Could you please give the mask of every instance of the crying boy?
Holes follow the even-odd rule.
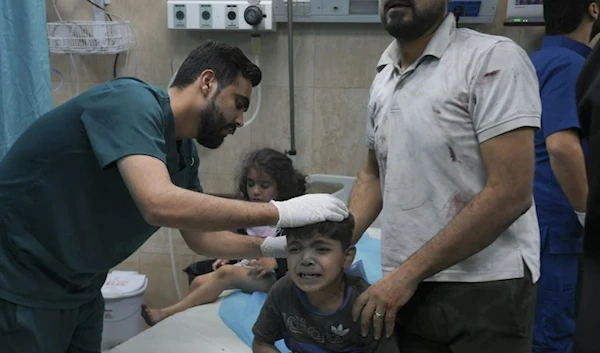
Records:
[[[253,353],[266,353],[279,352],[273,344],[282,338],[293,353],[317,353],[334,352],[395,353],[399,352],[395,336],[375,340],[372,333],[365,337],[361,335],[360,322],[355,323],[352,318],[352,306],[357,297],[370,286],[364,279],[346,274],[345,270],[350,267],[355,257],[356,249],[351,243],[354,221],[352,215],[340,222],[324,222],[298,228],[283,229],[287,239],[287,253],[288,273],[277,282],[270,291],[253,329],[254,336]]]

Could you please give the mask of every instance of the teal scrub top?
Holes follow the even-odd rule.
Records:
[[[109,270],[135,252],[158,228],[146,222],[137,208],[116,166],[116,161],[128,155],[146,155],[158,158],[165,163],[175,185],[191,190],[202,192],[198,174],[199,158],[193,140],[176,141],[173,116],[167,91],[132,78],[118,78],[94,87],[42,116],[23,133],[0,162],[0,298],[22,305],[50,309],[73,309],[97,296]]]

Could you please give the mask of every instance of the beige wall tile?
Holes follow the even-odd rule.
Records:
[[[545,29],[542,27],[533,27],[531,28],[521,28],[522,33],[519,40],[518,44],[526,50],[530,54],[534,51],[540,49],[542,39],[544,35]]]
[[[82,55],[74,57],[80,82],[98,83],[112,79],[114,76],[114,64],[116,55]]]
[[[71,90],[71,82],[63,81],[59,88],[59,82],[52,82],[53,96],[53,106],[56,107],[62,104],[71,98],[73,94]]]
[[[158,47],[145,50],[141,46],[132,50],[127,67],[123,68],[123,72],[122,75],[135,76],[147,82],[152,82],[157,83],[165,89],[171,78],[171,58],[169,57],[169,53],[162,48]]]
[[[164,51],[164,55],[168,55],[167,48],[171,45],[166,44],[172,42],[169,39],[174,32],[167,28],[167,0],[145,0],[142,2],[137,1],[134,3],[130,1],[130,14],[127,20],[131,21],[133,28],[138,39],[137,44],[141,51],[148,52],[156,49]],[[166,45],[157,45],[157,43],[165,43]]]
[[[178,300],[173,277],[170,258],[168,254],[156,254],[142,253],[139,255],[140,263],[140,272],[144,274],[148,277],[148,286],[145,295],[145,301],[148,306],[153,307],[162,307],[175,304]],[[195,260],[195,256],[191,255],[177,255],[175,261],[178,281],[182,295],[187,294],[187,276],[182,270]]]
[[[199,176],[200,182],[204,190],[204,192],[209,193],[214,193],[215,188],[216,178],[217,180],[217,175],[209,172],[210,171],[203,171],[201,166],[199,172]]]
[[[213,194],[223,194],[232,195],[237,194],[237,186],[236,182],[237,172],[236,168],[236,173],[220,174],[212,174],[213,181],[205,188],[205,192]]]
[[[150,253],[168,253],[168,242],[167,233],[164,232],[160,229],[156,232],[140,247],[139,252]]]
[[[355,88],[369,88],[376,72],[375,67],[381,53],[381,25],[343,25],[321,24],[316,26],[315,35],[315,57],[314,61],[315,69],[315,87]]]
[[[117,77],[131,76],[141,78],[140,73],[140,61],[144,60],[144,54],[140,52],[139,46],[138,48],[137,46],[132,48],[128,52],[119,53],[119,56],[117,60]],[[161,87],[165,87],[168,82],[161,82]],[[113,64],[114,67],[114,61]]]
[[[93,19],[93,14],[92,5],[84,1],[74,0],[46,0],[46,4],[47,22],[58,22],[60,17],[64,21],[72,20],[89,21]]]
[[[227,137],[221,147],[214,150],[210,150],[200,146],[199,152],[201,160],[201,166],[202,170],[209,170],[215,174],[232,174],[238,166],[239,162],[251,145],[251,133],[250,129],[239,128],[235,134]]]
[[[72,81],[72,74],[73,66],[71,62],[70,55],[62,54],[56,54],[50,53],[50,63],[51,67],[57,70],[62,74],[63,80],[68,81]],[[51,73],[53,81],[60,81],[59,76],[55,73]],[[75,61],[76,57],[74,55],[73,60]]]
[[[252,134],[252,149],[270,147],[283,152],[290,149],[290,123],[289,100],[289,89],[285,87],[263,86],[263,102],[259,116],[251,126]],[[309,170],[311,165],[312,153],[313,92],[312,88],[297,87],[294,95],[295,117],[295,133],[297,156],[296,155],[297,168],[304,170]]]
[[[283,24],[278,27],[277,33],[271,33],[264,35],[262,40],[261,67],[263,71],[263,84],[272,86],[288,87],[289,83],[288,50],[288,30],[286,24]],[[315,72],[315,34],[314,25],[308,24],[293,24],[294,66],[294,85],[298,87],[312,87],[314,84]]]
[[[363,165],[366,152],[365,137],[366,114],[368,99],[368,89],[349,89],[315,88],[314,93],[313,148],[313,173],[355,176]]]

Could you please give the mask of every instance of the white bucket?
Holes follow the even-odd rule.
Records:
[[[108,276],[102,288],[102,294],[105,300],[104,321],[101,350],[103,351],[108,350],[120,344],[142,332],[145,326],[141,313],[141,307],[147,285],[147,277],[134,271],[112,271]]]

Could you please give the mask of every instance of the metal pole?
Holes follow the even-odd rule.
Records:
[[[290,150],[286,153],[291,156],[293,161],[296,154],[295,145],[295,101],[294,94],[295,90],[294,81],[294,57],[293,34],[293,0],[287,0],[288,12],[287,20],[288,30],[288,58],[289,80],[289,101],[290,135]]]

